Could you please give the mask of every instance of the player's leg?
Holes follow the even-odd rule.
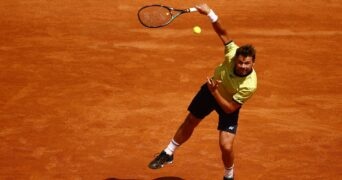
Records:
[[[177,145],[175,148],[176,148],[187,141],[191,136],[194,130],[198,125],[201,121],[203,119],[214,110],[215,100],[208,88],[206,84],[203,84],[200,90],[193,99],[188,108],[189,113],[190,112],[187,116],[185,120],[178,129],[173,139],[168,146]],[[172,155],[174,153],[174,149],[172,152],[172,148],[166,148],[165,150],[168,154]]]
[[[226,114],[228,113],[223,112],[223,110],[219,108],[216,108],[216,110],[219,114],[219,121],[218,125],[219,135],[219,143],[222,155],[222,159],[224,166],[224,179],[227,180],[233,180],[234,178],[234,156],[233,145],[237,130],[238,119],[239,115],[239,109],[236,111],[232,113]]]
[[[219,134],[219,143],[222,155],[222,159],[225,169],[224,178],[227,179],[233,179],[234,175],[233,169],[234,165],[234,156],[233,145],[235,137],[235,134],[228,132],[224,131],[220,131]]]
[[[185,120],[178,129],[173,139],[176,143],[177,141],[178,145],[180,145],[186,142],[191,136],[194,130],[198,125],[201,121],[202,120],[196,117],[190,112],[187,116]]]
[[[191,113],[189,113],[182,124],[180,126],[176,132],[174,137],[169,144],[148,166],[152,169],[158,169],[162,167],[166,164],[168,164],[172,163],[173,159],[173,154],[178,147],[182,144],[186,142],[191,136],[196,126],[200,123],[201,119],[197,118]]]
[[[190,112],[185,119],[176,132],[173,138],[166,148],[156,157],[150,162],[149,167],[152,169],[157,169],[161,168],[165,164],[171,163],[173,160],[173,155],[175,151],[179,146],[187,141],[191,136],[196,126],[200,123],[201,119],[202,119],[213,111],[214,98],[212,96],[206,84],[204,84],[194,98],[190,104],[188,108],[189,112]]]

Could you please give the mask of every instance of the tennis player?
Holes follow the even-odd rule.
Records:
[[[212,24],[213,28],[223,43],[225,52],[223,63],[216,67],[213,77],[207,79],[206,83],[202,85],[200,89],[188,107],[189,112],[187,116],[176,132],[173,138],[166,148],[156,157],[150,162],[149,167],[152,169],[157,169],[162,167],[166,164],[172,163],[175,150],[190,138],[196,126],[208,115],[214,110],[218,113],[219,120],[217,128],[219,132],[219,143],[222,154],[222,158],[224,167],[224,171],[223,180],[234,180],[234,165],[233,142],[237,132],[239,112],[242,106],[255,92],[257,88],[257,78],[256,73],[253,67],[255,63],[256,53],[252,45],[237,46],[229,37],[226,30],[221,26],[219,18],[207,4],[201,4],[196,6],[197,9],[200,13],[208,16]]]

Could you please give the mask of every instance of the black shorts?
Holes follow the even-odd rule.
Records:
[[[204,84],[196,95],[193,99],[188,108],[189,111],[196,117],[200,119],[202,119],[208,115],[214,110],[218,113],[219,117],[219,120],[217,129],[223,131],[229,132],[235,134],[236,134],[237,127],[238,123],[238,119],[240,108],[234,112],[230,113],[225,113],[216,101],[214,97],[213,97],[206,84]]]

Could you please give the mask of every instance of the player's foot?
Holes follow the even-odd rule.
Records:
[[[161,168],[166,164],[171,164],[173,160],[173,155],[169,155],[164,151],[162,151],[153,161],[152,160],[148,166],[149,168],[153,169],[157,169]]]
[[[234,176],[233,178],[229,178],[224,176],[223,179],[224,180],[234,180]]]

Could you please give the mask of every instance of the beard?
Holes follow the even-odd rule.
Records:
[[[234,70],[234,74],[240,77],[244,77],[249,75],[253,70],[253,68],[244,69],[235,67]]]

